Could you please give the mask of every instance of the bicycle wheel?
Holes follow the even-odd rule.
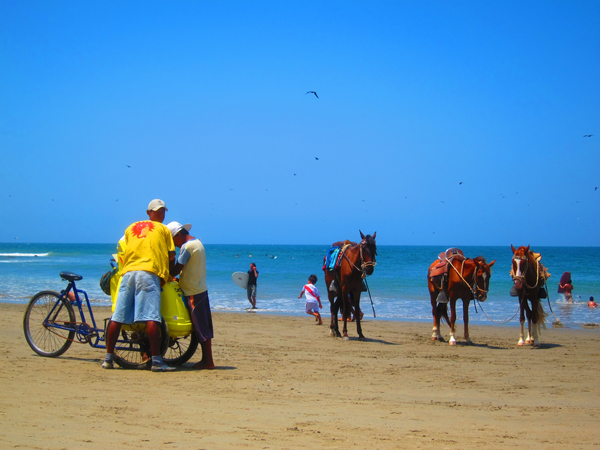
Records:
[[[120,340],[123,342],[117,342],[114,353],[114,361],[121,367],[127,369],[133,369],[142,370],[151,368],[151,351],[149,339],[145,327],[144,323],[129,325],[130,330],[121,329],[120,334]],[[169,338],[166,323],[162,320],[160,328],[161,339],[160,346],[161,356],[166,352],[169,342]]]
[[[49,357],[57,357],[64,353],[71,345],[75,334],[75,330],[66,330],[57,326],[63,326],[67,323],[75,323],[75,315],[72,306],[68,300],[60,299],[60,294],[54,291],[42,291],[32,297],[24,314],[23,325],[26,340],[33,351],[42,356]]]
[[[170,366],[178,366],[183,364],[189,360],[194,354],[198,346],[198,341],[195,333],[192,331],[188,336],[175,338],[171,337],[169,339],[169,343],[166,351],[163,357],[164,362]]]

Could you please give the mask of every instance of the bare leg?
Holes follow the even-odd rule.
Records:
[[[150,343],[151,351],[153,356],[161,356],[160,347],[160,323],[153,321],[147,321],[147,332]]]
[[[213,340],[209,339],[200,343],[202,351],[202,357],[201,361],[194,365],[193,368],[199,370],[212,370],[216,368],[213,361],[212,352],[212,341]]]
[[[108,354],[113,354],[114,350],[118,337],[121,327],[121,323],[111,321],[108,328],[106,335],[106,349]]]

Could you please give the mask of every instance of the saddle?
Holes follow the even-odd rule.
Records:
[[[440,291],[437,298],[437,303],[447,303],[449,300],[445,291],[448,280],[449,265],[455,260],[460,261],[465,261],[464,253],[459,248],[450,248],[444,252],[443,252],[438,255],[439,260],[436,265],[431,268],[429,274],[429,278],[432,284],[439,286]]]
[[[466,259],[461,249],[455,248],[450,248],[444,252],[440,253],[438,256],[439,261],[437,263],[434,267],[430,269],[429,277],[433,280],[434,277],[442,276],[448,273],[449,268],[449,264],[454,260],[463,261]]]
[[[323,270],[333,271],[339,267],[344,252],[348,246],[357,244],[347,240],[345,241],[339,241],[333,244],[329,250],[324,258]]]

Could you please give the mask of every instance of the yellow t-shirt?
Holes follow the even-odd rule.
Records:
[[[121,271],[122,275],[128,272],[141,270],[151,272],[157,275],[165,281],[169,281],[169,252],[174,252],[175,248],[171,233],[167,227],[161,223],[148,220],[134,223],[126,229],[125,234],[126,249],[123,258],[123,267]]]

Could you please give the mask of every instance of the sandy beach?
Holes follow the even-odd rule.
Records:
[[[598,374],[600,367],[600,333],[596,330],[548,329],[543,335],[541,349],[517,348],[518,329],[514,327],[471,326],[472,346],[430,342],[431,324],[369,320],[364,322],[365,342],[357,341],[354,323],[350,325],[351,342],[328,337],[328,328],[316,326],[311,318],[254,314],[214,313],[215,333],[213,344],[216,371],[193,371],[190,366],[199,359],[199,353],[175,373],[100,369],[104,351],[76,343],[60,358],[41,358],[31,350],[23,337],[22,317],[26,305],[0,304],[2,355],[0,373],[1,386],[0,415],[3,425],[0,448],[39,449],[173,448],[190,449],[258,448],[263,449],[334,448],[425,448],[446,449],[521,448],[591,449],[600,447],[600,414]],[[110,315],[107,309],[96,308],[97,319]],[[445,324],[441,332],[448,337],[448,328]]]

